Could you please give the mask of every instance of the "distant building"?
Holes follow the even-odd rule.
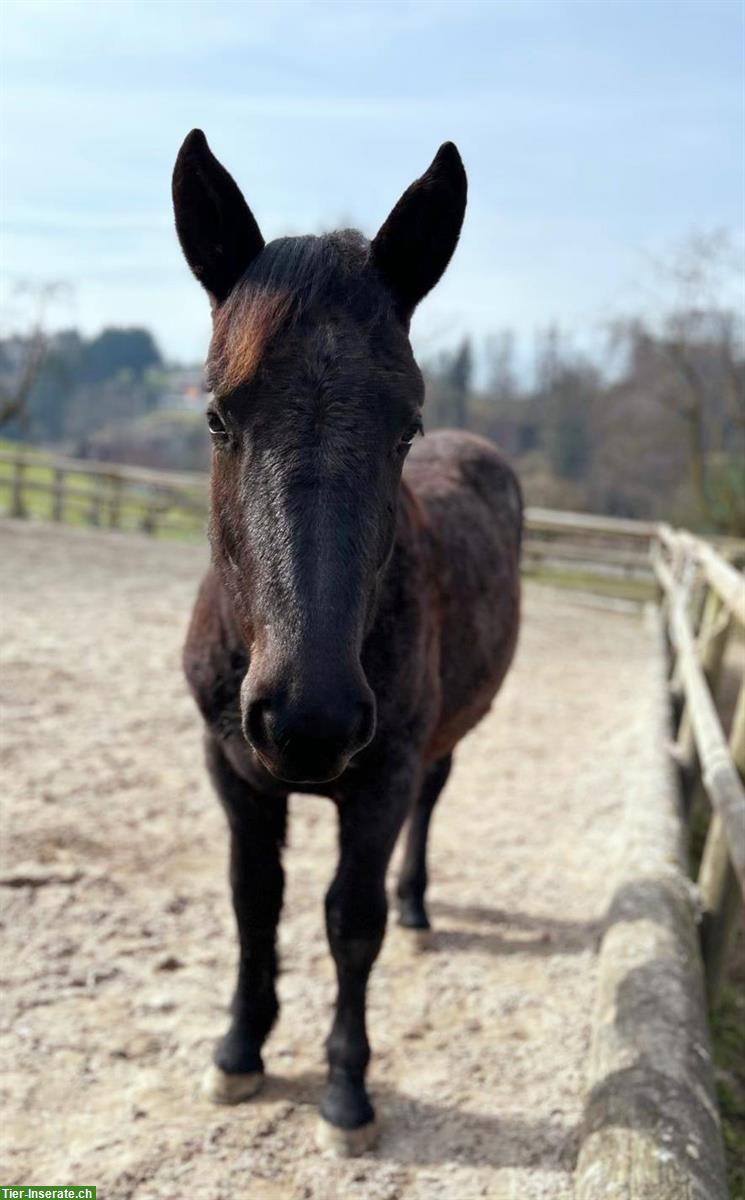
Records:
[[[164,386],[158,400],[158,408],[202,412],[206,406],[207,396],[204,386],[204,372],[201,366],[165,368],[164,376]]]

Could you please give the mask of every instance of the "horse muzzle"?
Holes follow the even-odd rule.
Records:
[[[265,768],[278,779],[293,785],[324,783],[339,777],[353,759],[373,738],[376,724],[375,699],[367,684],[353,688],[336,688],[325,696],[314,696],[311,703],[292,697],[286,689],[271,691],[265,687],[257,694],[243,693],[242,722],[244,735]]]

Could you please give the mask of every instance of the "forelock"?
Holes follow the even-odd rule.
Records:
[[[369,242],[360,234],[352,230],[327,235],[279,239],[265,246],[253,261],[226,301],[215,312],[213,336],[207,366],[207,385],[212,392],[225,394],[250,379],[271,339],[297,325],[305,316],[316,315],[321,319],[337,308],[362,321],[370,321],[390,309],[390,300],[373,271],[369,270]]]

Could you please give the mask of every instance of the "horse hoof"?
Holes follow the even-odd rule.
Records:
[[[239,1103],[255,1095],[261,1087],[264,1079],[264,1072],[254,1072],[238,1074],[229,1074],[212,1064],[205,1074],[202,1085],[202,1091],[205,1097],[217,1104],[230,1105]]]
[[[401,924],[400,927],[404,932],[404,936],[408,945],[418,952],[425,952],[433,948],[435,941],[434,931],[430,928],[417,927]]]
[[[426,952],[432,950],[435,946],[436,942],[434,930],[429,928],[425,929],[410,930],[413,946],[420,952]]]
[[[409,899],[400,899],[399,904],[399,925],[410,931],[428,931],[430,927],[430,922],[425,907],[421,901]]]
[[[316,1141],[320,1150],[341,1158],[356,1157],[366,1152],[375,1143],[378,1132],[378,1126],[375,1120],[353,1129],[346,1129],[333,1125],[321,1117],[318,1122],[316,1132]]]

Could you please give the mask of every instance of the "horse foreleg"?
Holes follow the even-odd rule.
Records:
[[[253,791],[233,770],[216,741],[209,739],[207,747],[208,768],[228,819],[231,840],[230,859],[230,880],[239,941],[238,977],[232,1003],[232,1019],[229,1029],[215,1048],[212,1067],[205,1078],[204,1089],[209,1098],[219,1103],[235,1103],[254,1094],[263,1082],[262,1046],[278,1014],[279,1009],[275,986],[277,968],[276,931],[282,903],[284,878],[280,855],[285,833],[287,806],[286,796],[263,796]]]
[[[328,938],[336,969],[338,987],[334,1019],[327,1042],[328,1080],[322,1099],[318,1139],[321,1146],[345,1155],[361,1153],[373,1143],[376,1131],[374,1111],[365,1086],[365,1075],[371,1054],[366,1027],[366,994],[369,975],[383,943],[387,913],[385,882],[387,866],[414,789],[411,771],[393,779],[382,793],[370,794],[368,790],[340,803],[340,857],[337,871],[326,897],[326,921]]]

